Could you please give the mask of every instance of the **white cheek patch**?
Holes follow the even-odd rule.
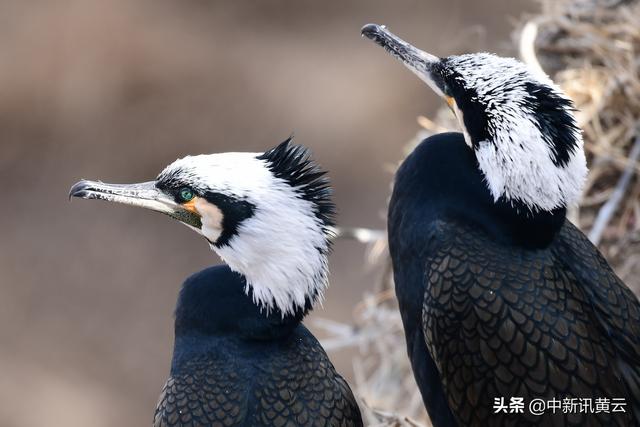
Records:
[[[205,199],[199,198],[195,201],[194,205],[201,217],[202,226],[201,231],[204,236],[211,242],[216,242],[222,232],[223,213],[218,207],[210,203]]]
[[[328,267],[327,260],[328,244],[322,222],[311,213],[313,208],[312,203],[297,196],[294,189],[288,184],[274,178],[268,189],[268,193],[254,195],[253,202],[257,207],[254,215],[243,222],[238,229],[238,233],[229,244],[213,248],[233,270],[241,273],[246,277],[248,285],[252,290],[254,301],[268,310],[277,306],[284,314],[292,313],[298,308],[304,308],[308,298],[320,299],[328,284]]]

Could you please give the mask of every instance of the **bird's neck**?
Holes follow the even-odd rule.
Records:
[[[280,213],[281,221],[271,221],[268,226],[258,222],[250,223],[254,218],[248,219],[241,236],[237,236],[227,245],[212,248],[232,270],[241,274],[244,278],[247,290],[251,293],[254,302],[268,312],[277,312],[292,315],[321,298],[328,284],[328,261],[329,243],[324,231],[318,224],[313,223],[308,227],[302,227],[290,218]],[[256,221],[261,218],[256,214]]]
[[[486,206],[470,216],[469,211],[456,212],[462,216],[475,220],[496,239],[515,244],[523,247],[536,248],[546,247],[554,238],[564,223],[566,216],[566,211],[564,207],[549,211],[543,211],[531,212],[528,207],[520,203],[501,199]]]
[[[432,136],[419,145],[398,171],[393,197],[405,207],[407,214],[415,213],[419,217],[414,220],[423,223],[439,219],[452,219],[475,225],[485,230],[493,240],[530,248],[544,247],[550,243],[565,222],[566,209],[562,207],[551,211],[533,211],[522,203],[501,198],[495,201],[492,195],[472,149],[467,146],[461,133],[447,133]]]
[[[209,268],[195,274],[186,280],[180,292],[175,313],[175,326],[176,340],[183,340],[201,336],[230,337],[243,340],[258,341],[280,339],[289,335],[300,323],[310,308],[311,304],[292,313],[284,313],[276,308],[268,311],[255,303],[251,289],[247,287],[246,279],[240,274],[233,272],[226,264]]]

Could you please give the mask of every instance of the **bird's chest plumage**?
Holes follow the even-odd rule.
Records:
[[[187,356],[174,365],[171,375],[164,388],[156,410],[154,426],[218,425],[229,426],[299,426],[312,425],[320,419],[324,425],[360,426],[360,418],[357,406],[346,383],[337,373],[315,338],[301,336],[290,340],[286,343],[267,348],[227,344],[225,349],[217,348]]]

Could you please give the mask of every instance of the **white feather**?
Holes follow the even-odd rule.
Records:
[[[518,200],[533,210],[551,210],[576,203],[580,197],[587,170],[582,138],[580,132],[573,132],[576,144],[565,166],[554,165],[552,147],[538,128],[534,114],[525,101],[528,95],[524,86],[528,82],[546,85],[561,97],[566,97],[561,91],[547,76],[532,72],[523,63],[511,58],[504,58],[489,54],[471,54],[450,58],[450,64],[459,75],[460,82],[467,88],[474,88],[479,99],[486,107],[491,141],[481,141],[477,144],[476,153],[479,165],[485,176],[489,188],[495,200],[503,196],[508,200]],[[458,118],[464,128],[463,113],[457,110]],[[470,144],[468,132],[465,128],[465,138]]]

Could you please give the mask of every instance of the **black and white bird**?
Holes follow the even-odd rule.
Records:
[[[154,181],[138,184],[116,185],[84,180],[71,187],[70,196],[88,199],[98,199],[141,207],[163,213],[181,222],[204,237],[226,264],[206,269],[189,277],[180,292],[175,313],[175,343],[170,375],[163,390],[155,413],[154,426],[362,426],[361,415],[349,386],[337,372],[318,341],[300,322],[322,295],[329,281],[327,260],[334,209],[329,182],[324,171],[311,160],[308,150],[289,140],[264,153],[227,153],[184,157],[167,166]]]
[[[573,114],[573,104],[547,76],[537,74],[516,60],[483,53],[440,58],[417,49],[380,26],[371,23],[362,28],[362,34],[387,50],[447,101],[464,132],[444,133],[427,138],[407,157],[397,172],[388,215],[389,246],[393,261],[395,284],[413,371],[434,426],[573,425],[638,425],[640,421],[640,304],[585,235],[566,219],[566,208],[578,201],[587,173],[582,137]],[[567,411],[549,408],[536,416],[528,407],[533,400],[575,402]],[[621,402],[622,413],[596,409],[596,399]],[[524,403],[522,411],[510,406],[514,398]]]

